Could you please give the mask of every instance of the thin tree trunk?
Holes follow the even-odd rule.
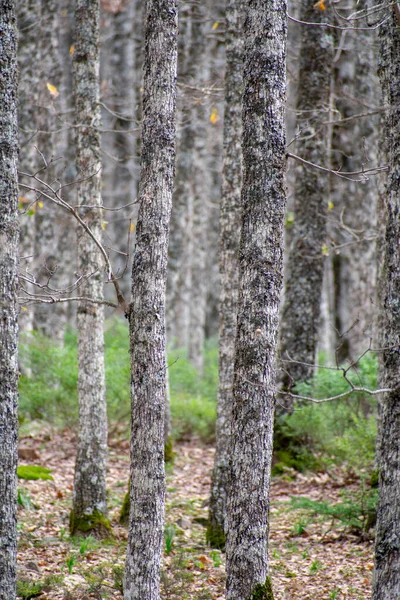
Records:
[[[59,2],[55,0],[37,0],[41,7],[40,14],[39,43],[40,60],[38,78],[38,101],[36,121],[40,127],[34,141],[40,169],[45,167],[45,160],[48,165],[43,172],[42,177],[51,184],[64,169],[61,161],[52,164],[52,159],[57,159],[57,152],[61,157],[60,146],[60,135],[50,133],[59,127],[57,113],[60,109],[60,93],[62,73],[61,60],[59,49]],[[34,252],[36,267],[36,278],[42,284],[50,282],[51,287],[56,288],[64,282],[59,276],[66,268],[58,247],[65,219],[55,204],[49,200],[41,198],[36,206],[35,217],[35,237]],[[63,303],[51,305],[37,303],[34,312],[34,329],[62,344],[66,326],[67,305]]]
[[[95,533],[99,535],[108,535],[110,527],[107,517],[106,491],[107,435],[107,417],[105,395],[104,350],[104,311],[102,305],[80,302],[78,306],[78,356],[79,368],[78,381],[79,403],[79,440],[75,471],[73,506],[70,527],[72,532]],[[78,125],[76,136],[77,168],[80,181],[78,187],[78,203],[81,207],[80,214],[100,242],[102,229],[101,185],[100,135],[98,129],[100,125],[99,90],[99,0],[77,0],[74,63],[75,118]],[[82,228],[77,228],[79,274],[91,275],[80,288],[81,295],[103,301],[103,260],[97,246]]]
[[[132,379],[131,395],[132,403],[130,494],[130,521],[126,565],[125,600],[159,600],[160,568],[163,534],[165,486],[164,459],[164,427],[166,384],[165,327],[165,292],[167,273],[168,241],[174,172],[175,148],[175,122],[177,47],[177,8],[175,0],[148,0],[146,6],[146,20],[143,97],[142,155],[140,185],[140,201],[132,275],[132,300],[130,318],[131,361]]]
[[[39,37],[40,25],[41,4],[36,0],[25,0],[17,4],[17,10],[19,37],[18,53],[19,73],[19,140],[21,151],[19,170],[31,174],[37,172],[39,155],[35,146],[37,142],[35,133],[38,127],[38,91],[40,76],[40,47],[37,41]],[[34,257],[35,223],[34,212],[36,208],[34,204],[36,197],[35,192],[26,190],[21,186],[19,195],[21,215],[20,220],[20,246],[21,270],[24,274],[27,268],[32,273]],[[31,332],[33,328],[34,306],[27,307],[22,305],[18,324],[21,332]],[[20,177],[20,182],[29,185],[33,184],[30,178]],[[30,293],[34,293],[34,289],[29,284],[23,283]],[[29,366],[23,365],[24,369],[29,371]]]
[[[207,539],[211,546],[220,548],[225,546],[225,529],[226,497],[229,478],[230,436],[230,427],[236,329],[239,262],[241,170],[241,151],[242,129],[241,113],[243,56],[243,39],[240,22],[242,0],[228,0],[226,7],[226,35],[225,40],[226,56],[224,137],[224,160],[222,176],[222,189],[220,223],[220,297],[219,338],[219,373],[216,433],[216,450],[211,490]]]
[[[286,274],[284,303],[282,312],[280,350],[282,362],[282,374],[280,378],[284,389],[290,389],[296,383],[304,381],[312,375],[316,354],[319,327],[321,298],[325,257],[324,250],[326,235],[329,177],[319,172],[299,165],[296,176],[294,222]],[[329,131],[324,122],[329,117],[329,108],[333,50],[332,34],[324,28],[301,25],[302,29],[297,105],[299,134],[298,151],[302,158],[317,164],[326,165],[330,150]],[[325,13],[315,7],[313,2],[301,0],[300,19],[307,22],[317,22],[325,19]]]
[[[286,96],[286,2],[281,0],[256,0],[247,5],[244,30],[243,146],[242,223],[240,249],[239,293],[232,414],[231,473],[227,510],[227,600],[246,600],[253,597],[271,598],[272,591],[268,571],[269,488],[272,450],[275,391],[275,369],[279,322],[279,308],[283,274],[283,233],[286,204],[285,172],[286,166],[285,106]]]
[[[178,89],[178,119],[176,173],[171,216],[168,267],[166,318],[167,336],[168,342],[180,348],[187,348],[189,343],[190,325],[190,309],[192,282],[191,260],[193,252],[192,234],[193,230],[193,190],[191,183],[194,141],[194,135],[192,117],[192,100],[185,91]],[[190,59],[191,39],[191,9],[190,5],[180,4],[179,9],[179,19],[180,25],[178,59],[178,79],[186,84],[192,83],[193,71],[196,67]]]
[[[19,239],[17,163],[18,155],[17,104],[17,31],[14,2],[10,0],[1,0],[0,5],[0,150],[0,305],[1,309],[0,328],[0,496],[1,500],[0,523],[0,600],[14,600],[16,596],[17,500],[17,433],[18,429],[17,414],[18,388],[18,312],[17,301],[18,279],[18,243]]]
[[[397,4],[383,11],[384,20],[379,30],[379,35],[381,42],[380,67],[379,71],[383,95],[383,106],[390,107],[385,114],[383,133],[383,151],[389,168],[384,196],[384,207],[386,215],[386,222],[384,252],[380,284],[381,312],[381,334],[380,345],[383,349],[382,358],[381,385],[393,389],[382,397],[382,413],[379,473],[379,499],[377,517],[375,549],[375,568],[373,582],[373,600],[392,600],[400,597],[400,397],[400,355],[399,351],[400,337],[400,223],[399,219],[400,203],[400,46],[399,10]]]

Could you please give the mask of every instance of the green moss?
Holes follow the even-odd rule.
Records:
[[[42,594],[43,587],[43,583],[40,581],[34,581],[26,579],[18,579],[16,584],[17,588],[17,596],[24,600],[28,600]]]
[[[44,467],[32,465],[27,465],[25,466],[19,466],[17,469],[17,475],[19,479],[30,480],[40,480],[38,479],[47,480],[53,480],[53,478],[50,474],[51,470]]]
[[[130,493],[128,489],[128,491],[124,497],[123,503],[122,505],[119,519],[119,523],[122,525],[128,526],[129,522],[130,504]]]
[[[84,536],[88,535],[92,535],[99,538],[107,538],[112,537],[112,528],[109,520],[104,514],[97,510],[90,514],[79,516],[75,514],[73,510],[71,510],[70,517],[70,536],[79,534]]]
[[[274,600],[274,598],[271,581],[269,577],[267,577],[264,584],[257,584],[254,589],[252,594],[249,600]]]
[[[166,463],[173,463],[175,458],[176,453],[174,452],[173,447],[173,441],[171,436],[169,436],[164,446],[164,459]]]
[[[206,540],[209,545],[213,548],[221,550],[225,550],[226,538],[223,529],[218,523],[214,522],[209,522],[207,527],[206,534]]]

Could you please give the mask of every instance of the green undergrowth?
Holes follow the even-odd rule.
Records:
[[[53,589],[57,589],[63,579],[63,577],[59,575],[51,575],[41,580],[35,580],[24,577],[18,578],[16,583],[17,597],[23,600],[29,600],[33,598],[41,596],[45,593],[49,593]]]
[[[332,504],[327,501],[318,502],[306,497],[291,497],[290,509],[295,510],[303,510],[307,512],[311,515],[319,516],[326,521],[331,521],[332,524],[339,523],[346,528],[352,529],[350,530],[367,533],[375,524],[378,499],[378,490],[362,485],[359,491],[351,492],[343,492],[343,501],[338,503]]]
[[[324,470],[332,464],[345,464],[356,472],[372,471],[376,441],[376,397],[358,392],[341,399],[318,404],[304,400],[297,401],[291,414],[283,415],[276,420],[274,445],[275,455],[274,474],[281,475],[288,467],[303,472],[307,470]],[[299,395],[320,399],[328,398],[347,392],[350,388],[341,370],[320,368],[310,382],[299,385],[294,391]],[[353,385],[375,391],[377,385],[377,358],[369,352],[347,375]]]
[[[32,421],[43,421],[59,427],[75,427],[78,418],[77,375],[77,343],[76,332],[67,332],[62,347],[37,333],[21,335],[20,348],[20,366],[21,374],[19,388],[20,395],[19,410],[20,426],[28,431]],[[170,388],[172,425],[172,440],[180,440],[195,436],[206,442],[212,442],[215,434],[216,406],[218,371],[218,349],[216,340],[208,340],[204,350],[204,374],[200,376],[187,357],[186,350],[171,349],[168,355],[168,376]],[[106,394],[109,421],[125,427],[127,436],[129,432],[130,400],[130,365],[128,324],[122,319],[113,319],[106,322],[105,336]]]

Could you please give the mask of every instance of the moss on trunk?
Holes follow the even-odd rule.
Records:
[[[109,519],[102,513],[98,511],[94,511],[93,513],[87,515],[79,516],[72,510],[70,514],[70,535],[81,535],[85,536],[92,535],[98,538],[107,538],[112,537],[112,528]]]
[[[256,585],[252,594],[249,600],[274,600],[274,598],[271,581],[269,577],[267,577],[264,584],[258,584]]]

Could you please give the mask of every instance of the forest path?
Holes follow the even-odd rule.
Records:
[[[127,536],[127,530],[118,524],[119,513],[127,485],[129,469],[129,444],[125,438],[113,436],[110,445],[108,487],[109,492],[108,503],[115,536],[113,544],[90,539],[71,540],[68,535],[68,521],[72,492],[76,437],[71,431],[59,432],[41,427],[34,433],[20,440],[20,464],[38,465],[52,469],[53,481],[19,481],[20,496],[25,505],[19,508],[19,578],[30,582],[32,594],[34,582],[38,582],[37,595],[43,600],[84,600],[105,598],[116,600],[122,598],[121,585]],[[373,561],[372,540],[365,541],[339,527],[301,510],[288,510],[291,496],[305,496],[317,501],[340,502],[342,489],[355,490],[356,482],[339,470],[332,475],[322,474],[303,475],[291,473],[273,480],[271,499],[271,527],[270,536],[271,574],[276,600],[343,600],[364,600],[370,596]],[[167,467],[166,528],[162,581],[162,597],[171,600],[224,600],[224,554],[206,547],[205,530],[201,520],[207,518],[207,505],[214,450],[192,440],[176,445],[175,465]],[[25,598],[34,597],[26,592]]]

